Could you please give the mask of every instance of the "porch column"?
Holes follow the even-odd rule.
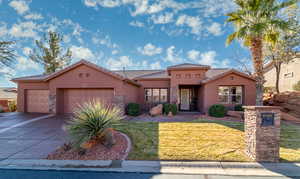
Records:
[[[174,104],[178,104],[179,102],[178,95],[179,97],[178,92],[179,94],[179,89],[178,85],[174,86],[171,86],[170,93],[170,103]]]

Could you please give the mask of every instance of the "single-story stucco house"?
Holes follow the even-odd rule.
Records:
[[[177,104],[180,111],[195,111],[206,112],[211,105],[216,104],[223,104],[229,107],[236,105],[234,104],[254,105],[256,93],[255,84],[255,80],[246,74],[233,69],[229,69],[211,68],[210,66],[186,63],[172,66],[170,66],[165,70],[131,70],[111,71],[87,61],[82,60],[64,69],[48,75],[30,76],[12,79],[18,84],[18,94],[17,103],[19,112],[59,113],[71,113],[78,104],[93,98],[97,98],[112,104],[116,104],[125,107],[129,102],[139,103],[143,109],[148,109],[155,104],[168,102]]]
[[[15,101],[17,101],[17,90],[16,88],[8,87],[0,87],[0,108],[6,112],[10,111],[9,110],[8,106],[10,102]]]

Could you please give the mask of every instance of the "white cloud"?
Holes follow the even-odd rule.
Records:
[[[214,64],[215,62],[215,58],[217,55],[218,54],[214,51],[208,51],[203,53],[200,55],[200,57],[199,64],[206,65],[210,65],[210,66]]]
[[[96,7],[97,6],[97,2],[93,0],[84,0],[84,4],[89,7]]]
[[[155,62],[151,64],[150,63],[150,68],[153,69],[161,69],[161,65],[159,61],[158,61],[156,62]]]
[[[143,60],[144,61],[138,61],[138,62],[133,60],[128,56],[120,56],[120,57],[116,59],[112,58],[110,58],[106,61],[106,65],[109,69],[114,70],[122,70],[123,68],[128,69],[149,69],[149,65],[147,61]],[[154,63],[150,65],[150,68],[154,68],[158,67],[159,64],[155,63]]]
[[[38,38],[38,34],[37,31],[39,28],[39,26],[35,23],[31,21],[26,21],[28,22],[22,22],[18,24],[14,24],[11,28],[8,33],[13,37],[20,37],[29,38],[33,38],[37,39]]]
[[[173,21],[173,18],[174,14],[172,13],[166,13],[164,14],[157,15],[153,15],[151,16],[151,20],[152,20],[154,24],[165,24],[169,23]]]
[[[91,59],[95,58],[95,56],[89,48],[84,47],[80,46],[76,46],[72,45],[70,49],[72,52],[72,57],[76,59],[80,59],[93,60]]]
[[[147,44],[143,47],[144,48],[138,47],[137,49],[140,53],[144,55],[151,56],[156,55],[162,53],[162,48],[158,47],[157,47],[154,45],[150,43],[149,43]]]
[[[201,33],[202,29],[202,22],[200,18],[198,17],[190,16],[183,14],[185,15],[180,15],[177,20],[176,23],[177,26],[187,26],[191,28],[191,33],[198,35]]]
[[[196,50],[193,49],[193,50],[188,51],[187,54],[188,58],[194,61],[198,60],[200,56],[200,52]]]
[[[187,4],[177,2],[173,0],[160,0],[156,1],[140,0],[84,0],[84,4],[89,7],[97,7],[97,5],[104,7],[111,8],[117,7],[123,5],[133,6],[134,7],[133,11],[131,8],[130,12],[132,16],[134,16],[146,14],[152,14],[160,12],[166,9],[172,9],[175,11],[182,10],[187,8]]]
[[[144,23],[143,23],[139,21],[131,21],[129,24],[129,25],[137,27],[144,27]]]
[[[40,68],[38,64],[29,59],[26,58],[22,56],[21,56],[17,58],[17,62],[16,69],[19,70],[30,70],[28,69],[38,70]]]
[[[135,63],[127,56],[122,56],[118,59],[109,58],[107,61],[107,66],[112,70],[119,70],[124,68],[122,67],[129,68],[127,67],[132,67],[136,65],[136,63]]]
[[[217,36],[223,35],[222,34],[223,32],[222,31],[221,24],[214,22],[209,26],[207,28],[208,32],[209,32],[214,35]]]
[[[33,50],[29,47],[24,47],[23,50],[23,54],[27,56],[29,56],[32,51]]]
[[[235,1],[229,0],[211,0],[207,1],[203,1],[199,4],[200,6],[198,7],[202,10],[201,11],[205,17],[211,17],[209,16],[216,17],[221,16],[226,14],[234,10],[237,6],[234,2]]]
[[[107,34],[106,36],[102,38],[94,36],[93,38],[92,36],[92,41],[94,44],[103,45],[109,48],[118,48],[118,45],[112,42],[109,36]]]
[[[167,50],[167,55],[165,59],[165,61],[168,61],[173,63],[177,63],[183,60],[179,57],[179,54],[175,52],[175,46],[170,46]]]
[[[120,52],[117,50],[112,50],[112,55],[118,54]]]
[[[27,19],[31,19],[36,20],[43,19],[43,16],[41,14],[35,13],[30,13],[32,14],[25,15],[24,18]]]
[[[14,0],[9,3],[9,5],[17,11],[17,13],[22,15],[23,14],[29,10],[29,6],[28,6],[27,2],[26,2],[22,0]]]
[[[0,37],[7,35],[8,31],[6,23],[2,22],[4,23],[0,23]]]

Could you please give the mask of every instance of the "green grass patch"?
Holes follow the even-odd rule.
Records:
[[[127,134],[131,139],[133,144],[133,148],[128,158],[132,160],[194,160],[217,161],[251,161],[244,153],[245,149],[244,134],[244,124],[237,122],[232,122],[213,120],[206,120],[202,119],[197,121],[185,122],[122,122],[113,126],[117,129]],[[298,126],[282,124],[280,156],[283,161],[300,161],[300,127]]]

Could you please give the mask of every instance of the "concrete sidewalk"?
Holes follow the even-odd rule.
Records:
[[[0,161],[0,169],[22,169],[45,170],[57,170],[80,171],[89,171],[112,172],[127,172],[150,173],[180,174],[191,174],[214,175],[244,176],[277,176],[300,177],[300,163],[259,163],[221,162],[201,162],[161,161],[86,161],[64,160],[18,160],[8,159],[6,160]]]

